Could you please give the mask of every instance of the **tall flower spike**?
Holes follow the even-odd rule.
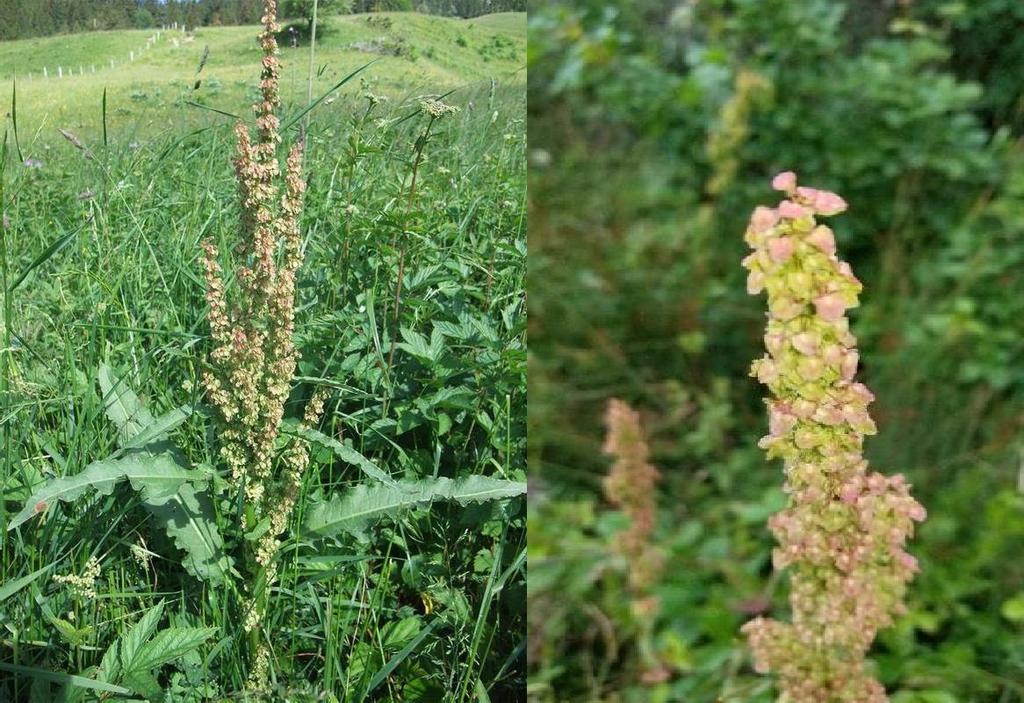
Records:
[[[630,565],[630,587],[635,598],[644,599],[650,587],[658,580],[663,564],[663,553],[651,543],[656,519],[655,488],[660,476],[656,468],[650,464],[648,446],[641,427],[639,414],[623,401],[612,398],[608,403],[605,418],[607,430],[604,452],[614,457],[615,461],[604,481],[604,491],[607,499],[630,519],[630,526],[616,536],[615,548]]]
[[[297,143],[289,152],[283,175],[276,154],[281,139],[276,111],[279,106],[276,0],[266,0],[260,44],[263,51],[260,98],[253,107],[256,118],[255,138],[243,123],[236,124],[237,150],[234,161],[242,214],[239,241],[225,257],[211,241],[203,244],[212,347],[203,379],[209,401],[218,413],[220,453],[239,492],[245,497],[240,526],[247,531],[262,523],[266,526],[254,547],[247,542],[245,563],[249,603],[245,603],[245,629],[252,634],[259,627],[275,575],[274,556],[295,504],[308,460],[308,447],[303,440],[292,440],[278,457],[275,448],[298,357],[293,340],[295,312],[295,278],[303,260],[300,221],[305,183],[302,174],[302,145]],[[250,656],[251,684],[261,685],[269,663],[269,649],[257,638],[252,638]],[[317,394],[308,406],[304,423],[311,427],[318,422],[325,400]],[[231,258],[234,276],[225,277],[220,258]],[[227,283],[233,279],[235,290],[229,295]]]
[[[815,222],[815,216],[839,214],[848,205],[835,193],[797,186],[796,174],[784,171],[774,178],[771,185],[788,196],[777,208],[757,207],[744,237],[754,252],[744,260],[750,294],[767,291],[769,312],[765,343],[769,354],[753,363],[752,374],[768,387],[769,433],[759,442],[771,458],[783,458],[788,506],[768,521],[778,545],[773,554],[775,569],[790,569],[792,622],[758,618],[744,625],[759,673],[776,672],[783,700],[789,703],[880,703],[888,700],[883,687],[869,672],[865,658],[877,632],[904,611],[904,588],[917,570],[917,562],[903,548],[916,523],[925,519],[925,509],[909,495],[909,486],[901,475],[887,476],[870,471],[862,455],[863,437],[876,431],[866,406],[874,399],[867,387],[855,380],[859,354],[844,311],[857,305],[861,286],[848,264],[838,259],[832,230]]]

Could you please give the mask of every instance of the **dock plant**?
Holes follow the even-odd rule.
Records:
[[[643,669],[642,678],[647,684],[664,681],[671,673],[659,660],[652,641],[654,627],[660,608],[659,598],[651,592],[662,577],[665,564],[665,552],[654,542],[657,519],[657,485],[662,475],[650,461],[650,451],[641,423],[639,413],[622,400],[610,399],[605,413],[606,435],[603,451],[615,459],[603,483],[605,497],[629,519],[629,525],[614,536],[611,547],[626,564],[629,572],[628,587],[631,598],[631,611],[638,624],[638,648]]]
[[[332,401],[322,390],[342,382],[324,378],[313,388],[296,386],[295,373],[300,354],[296,341],[296,285],[304,259],[302,219],[305,183],[302,138],[285,148],[289,127],[323,101],[323,96],[283,123],[280,116],[277,0],[266,0],[259,41],[263,55],[254,129],[240,121],[234,128],[237,146],[233,161],[240,199],[240,221],[234,237],[200,243],[199,260],[204,273],[208,331],[205,354],[200,361],[207,408],[183,405],[155,417],[121,374],[103,362],[96,373],[104,412],[119,434],[116,452],[83,467],[39,482],[6,527],[7,531],[44,524],[58,505],[93,493],[106,496],[128,483],[155,527],[166,533],[180,557],[183,570],[197,581],[209,606],[225,610],[227,627],[158,627],[165,614],[163,601],[150,608],[123,637],[111,643],[100,664],[89,671],[102,690],[164,701],[158,670],[216,636],[220,638],[219,652],[234,647],[242,666],[221,667],[214,673],[222,690],[275,699],[270,684],[281,670],[274,656],[275,622],[269,615],[285,542],[314,550],[321,540],[347,537],[367,543],[366,528],[442,500],[462,505],[503,500],[525,494],[525,482],[512,479],[503,466],[501,478],[460,472],[437,462],[432,476],[406,467],[399,478],[361,454],[350,437],[343,441],[316,430]],[[319,464],[343,463],[357,468],[365,480],[349,483],[340,492],[317,484],[318,474],[311,470],[310,443],[319,445]],[[214,431],[208,445],[187,453],[170,436],[194,415],[211,417]],[[53,582],[74,597],[91,599],[100,562],[94,557],[82,571],[55,575]],[[307,400],[296,418],[285,417],[291,399]],[[480,618],[473,646],[478,653],[484,627]],[[418,331],[402,328],[405,339],[416,339]],[[332,92],[361,71],[365,65],[335,85]],[[494,580],[499,576],[500,557],[491,570]],[[358,212],[358,204],[349,202],[346,212]],[[201,458],[194,466],[189,457],[197,452]]]
[[[764,339],[768,354],[752,363],[752,375],[768,387],[769,433],[759,442],[770,458],[783,458],[788,505],[768,521],[778,544],[773,553],[774,568],[790,572],[790,622],[758,617],[741,628],[750,641],[757,671],[777,673],[782,702],[790,703],[878,703],[888,700],[883,686],[872,675],[866,656],[877,632],[904,611],[904,587],[918,569],[917,561],[904,549],[916,523],[925,519],[925,509],[910,496],[908,483],[901,474],[889,476],[870,470],[862,454],[863,437],[877,432],[867,407],[874,397],[869,389],[855,379],[860,355],[845,311],[856,306],[862,286],[847,263],[838,258],[834,232],[815,218],[843,213],[848,204],[835,193],[798,186],[794,172],[783,172],[774,178],[772,186],[786,196],[776,208],[757,207],[744,236],[754,252],[744,259],[750,294],[768,293],[768,323]]]
[[[260,99],[253,107],[257,119],[255,140],[244,122],[236,125],[237,148],[234,164],[239,187],[242,218],[239,241],[230,254],[234,267],[235,295],[228,295],[216,245],[208,241],[203,244],[212,349],[203,379],[207,395],[217,414],[221,457],[238,492],[240,527],[248,533],[260,535],[247,543],[243,562],[247,578],[248,596],[243,623],[250,639],[251,682],[258,684],[264,678],[267,664],[266,646],[256,634],[266,608],[267,592],[275,577],[274,556],[301,487],[302,475],[308,463],[308,444],[296,438],[279,454],[275,450],[298,356],[293,342],[296,274],[303,260],[299,221],[306,184],[302,172],[302,142],[290,147],[283,172],[278,162],[278,148],[281,142],[278,85],[280,70],[277,42],[276,0],[267,0],[262,18]],[[305,427],[316,426],[323,409],[323,397],[317,396],[309,403],[304,420]]]

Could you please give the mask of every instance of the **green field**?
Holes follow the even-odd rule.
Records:
[[[467,22],[392,14],[393,28],[420,51],[415,59],[386,57],[365,72],[368,88],[354,80],[312,112],[306,130],[284,129],[286,144],[304,137],[306,194],[301,227],[305,261],[297,280],[295,342],[301,356],[284,415],[294,421],[317,389],[329,397],[282,547],[263,634],[272,647],[269,689],[255,690],[246,682],[252,666],[238,605],[242,578],[195,571],[171,528],[127,482],[50,505],[10,531],[13,518],[42,486],[126,453],[123,403],[104,391],[104,379],[122,379],[131,413],[164,418],[184,407],[195,409],[144,451],[172,451],[212,501],[196,521],[179,521],[225,535],[221,551],[241,567],[250,535],[239,535],[237,486],[230,489],[200,378],[211,348],[200,242],[210,239],[229,252],[240,231],[232,119],[177,102],[181,95],[247,116],[248,88],[257,82],[256,27],[205,29],[185,48],[157,47],[131,66],[45,83],[36,72],[66,45],[98,63],[142,38],[131,31],[2,44],[0,64],[35,74],[17,93],[18,142],[8,118],[6,149],[0,163],[0,681],[1,701],[449,701],[516,700],[525,685],[526,589],[525,498],[526,417],[524,16],[491,16]],[[451,485],[472,475],[519,487],[504,499],[412,501],[375,513],[365,493],[390,484]],[[382,34],[362,17],[332,19],[316,62],[329,67],[316,81],[315,94],[371,57],[343,46]],[[357,529],[324,538],[308,528],[312,505],[347,498],[356,501]],[[305,104],[308,52],[284,49],[285,119]],[[459,110],[433,122],[418,96],[455,90],[444,100]],[[478,50],[496,35],[513,37],[516,58],[490,58]],[[202,89],[191,94],[195,67],[206,43],[211,46]],[[62,578],[90,575],[97,564],[93,589],[87,595]],[[102,140],[101,97],[108,88],[107,141]],[[81,136],[84,151],[63,140],[57,127]],[[366,90],[392,97],[378,104],[362,96]],[[126,650],[149,653],[129,663]]]
[[[147,133],[178,129],[183,123],[204,125],[224,118],[187,103],[193,102],[235,114],[245,114],[258,81],[259,49],[255,40],[258,27],[202,27],[187,35],[175,31],[163,32],[152,48],[139,52],[154,30],[125,30],[0,42],[0,93],[4,112],[11,111],[12,79],[16,73],[18,130],[24,139],[39,133],[49,140],[59,127],[92,136],[102,129],[102,95],[107,90],[107,128],[120,134],[129,128]],[[313,96],[319,96],[356,68],[379,58],[363,75],[375,91],[396,98],[460,89],[492,79],[503,82],[525,82],[525,13],[503,13],[465,20],[405,13],[329,17],[319,29],[314,61]],[[286,105],[303,106],[307,101],[310,58],[308,45],[282,48],[282,93]],[[197,69],[207,45],[210,55],[200,75],[200,88],[194,89]],[[349,84],[347,92],[358,92],[359,84]],[[57,65],[63,66],[64,78],[57,78]],[[382,54],[378,51],[402,52],[398,56]],[[50,78],[42,78],[45,66]]]

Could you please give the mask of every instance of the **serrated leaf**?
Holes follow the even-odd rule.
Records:
[[[475,475],[458,479],[441,478],[399,482],[394,486],[378,484],[360,484],[343,495],[327,501],[314,503],[309,507],[305,528],[321,537],[333,536],[345,531],[358,537],[367,523],[377,519],[398,517],[406,509],[441,500],[463,504],[503,499],[525,494],[526,483]]]
[[[223,540],[217,528],[213,505],[208,492],[198,491],[190,482],[181,486],[176,494],[166,501],[156,504],[147,502],[147,507],[155,519],[159,521],[176,546],[185,553],[182,563],[188,572],[197,578],[213,583],[222,583],[231,571],[231,561],[224,551]]]
[[[140,648],[125,667],[126,675],[135,672],[148,672],[180,657],[201,644],[218,632],[218,628],[200,628],[186,627],[162,630]]]
[[[420,616],[412,616],[387,623],[380,629],[380,641],[385,650],[396,650],[404,646],[420,632],[422,622]]]
[[[118,679],[121,670],[120,657],[120,640],[115,640],[106,651],[101,661],[96,680],[108,682]]]
[[[64,639],[68,643],[79,647],[85,645],[93,631],[92,626],[87,626],[80,628],[76,626],[64,619],[55,616],[47,619],[56,628],[58,632]]]
[[[388,474],[352,447],[342,443],[318,431],[301,427],[295,427],[292,431],[298,436],[331,449],[335,455],[347,463],[357,466],[369,477],[389,486],[398,486],[397,482]]]
[[[118,378],[107,364],[103,363],[99,367],[97,375],[107,416],[118,428],[122,444],[126,443],[154,422],[154,418],[142,404],[139,398],[123,379]]]
[[[167,501],[186,482],[201,477],[197,474],[183,467],[168,453],[156,454],[137,452],[118,459],[108,459],[94,462],[77,474],[62,477],[49,481],[32,495],[18,514],[13,517],[7,529],[14,529],[36,514],[45,510],[56,501],[72,501],[91,489],[102,495],[109,495],[120,480],[128,479],[134,489],[141,492],[143,500],[147,502]]]
[[[156,678],[150,671],[143,670],[126,672],[122,680],[122,682],[136,693],[143,696],[150,701],[159,701],[163,699],[164,692]]]
[[[154,633],[164,611],[164,602],[163,600],[146,612],[127,634],[119,640],[121,644],[119,659],[121,665],[126,671],[131,669],[131,663],[144,644]]]
[[[428,361],[436,361],[434,354],[434,350],[432,346],[423,335],[409,328],[401,327],[400,332],[404,342],[395,344],[397,347],[421,359]]]

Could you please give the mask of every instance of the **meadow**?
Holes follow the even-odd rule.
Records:
[[[300,358],[285,410],[284,437],[309,441],[309,463],[279,557],[264,626],[273,650],[267,690],[247,689],[234,582],[248,536],[231,531],[236,507],[216,452],[215,425],[201,382],[210,341],[200,241],[211,240],[229,251],[240,227],[231,118],[187,102],[246,117],[260,73],[255,27],[198,28],[193,41],[175,47],[164,38],[132,64],[123,60],[150,32],[87,34],[0,44],[0,70],[10,98],[0,175],[2,300],[0,526],[0,700],[40,702],[114,700],[460,701],[515,700],[525,684],[525,372],[525,16],[504,14],[462,21],[406,14],[327,18],[309,87],[309,47],[281,49],[284,141],[304,140],[306,193],[301,229],[305,261],[297,280],[295,338]],[[31,499],[50,484],[141,450],[171,458],[199,477],[179,512],[163,512],[151,493],[102,482],[50,503]],[[335,91],[327,90],[377,56],[350,45],[399,37],[406,55],[384,56]],[[97,73],[43,81],[37,72],[64,56],[97,65]],[[313,395],[327,398],[322,419],[309,431],[297,420]],[[312,517],[327,502],[343,510],[337,531]],[[472,494],[473,475],[506,487],[500,495]],[[439,95],[457,110],[435,118],[423,105]],[[199,90],[193,87],[204,46],[210,47]],[[305,114],[308,93],[323,100]]]
[[[253,26],[165,30],[151,48],[143,50],[156,30],[123,30],[10,41],[0,44],[0,94],[8,102],[17,78],[17,114],[21,136],[49,140],[58,128],[70,129],[84,137],[100,138],[105,118],[110,137],[131,141],[134,134],[179,130],[183,124],[223,119],[197,105],[245,116],[258,82],[260,53],[254,39]],[[303,36],[298,48],[292,48],[286,29],[280,40],[284,69],[281,82],[285,104],[305,105],[312,85],[313,98],[319,97],[356,68],[376,59],[371,77],[377,92],[397,97],[436,93],[489,81],[525,82],[525,15],[505,12],[466,20],[409,13],[381,13],[324,17],[320,25],[311,69],[308,37]],[[64,78],[56,78],[58,65],[63,66]],[[208,47],[202,71],[198,70]],[[50,78],[42,78],[45,66]]]

